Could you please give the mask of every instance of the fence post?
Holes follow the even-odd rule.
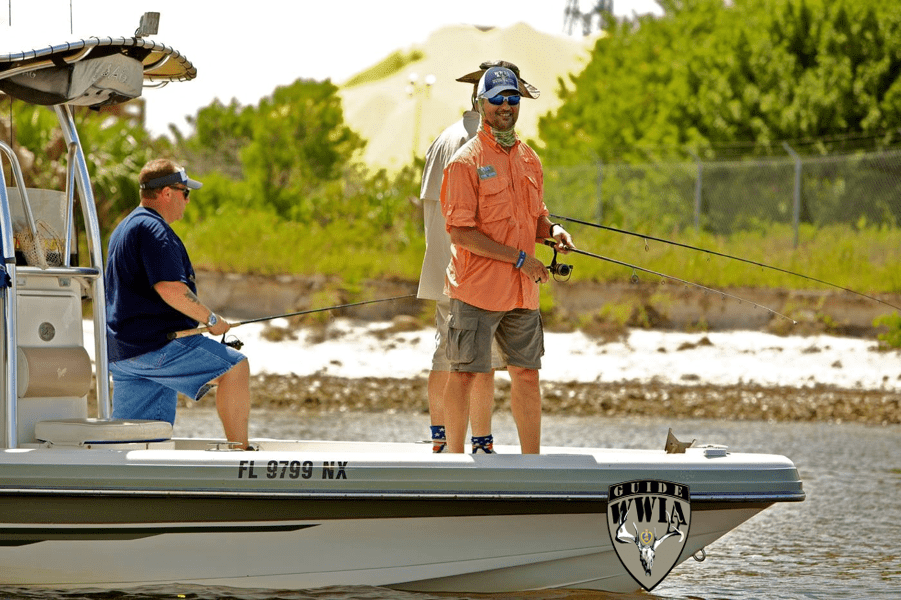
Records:
[[[794,240],[794,248],[798,248],[799,238],[799,231],[800,211],[801,181],[802,165],[800,157],[789,145],[787,142],[783,141],[782,146],[790,155],[794,161],[795,165],[794,187],[793,198],[793,218]]]
[[[602,194],[603,174],[603,161],[598,158],[597,169],[596,191],[597,197],[597,214],[596,216],[598,224],[603,223],[603,198]]]
[[[700,218],[702,198],[703,167],[700,158],[693,152],[689,149],[686,149],[687,153],[694,159],[697,166],[697,172],[695,190],[694,220],[696,233],[700,231]]]

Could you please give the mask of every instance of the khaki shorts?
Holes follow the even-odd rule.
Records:
[[[447,356],[453,372],[491,372],[491,342],[495,340],[508,365],[529,369],[540,369],[544,352],[543,329],[539,310],[517,309],[509,311],[487,311],[473,306],[456,299],[451,299],[447,338]]]
[[[446,372],[451,370],[451,364],[447,357],[447,339],[448,329],[447,325],[450,311],[450,299],[443,295],[436,303],[436,333],[435,337],[436,347],[432,360],[431,371],[442,371]],[[491,349],[491,368],[495,370],[502,370],[506,368],[506,361],[499,348],[496,340],[492,340]]]

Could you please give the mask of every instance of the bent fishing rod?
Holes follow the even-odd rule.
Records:
[[[416,294],[409,294],[400,296],[363,301],[327,307],[312,309],[246,320],[234,323],[232,323],[230,329],[243,325],[267,321],[281,318],[285,318],[352,307],[397,300],[411,298],[416,296]],[[201,334],[207,332],[209,327],[205,326],[201,326],[193,329],[184,330],[167,334],[167,339],[172,340],[184,337]]]
[[[719,295],[724,299],[729,298],[737,301],[740,303],[748,303],[754,308],[760,308],[775,316],[785,319],[793,324],[797,324],[797,321],[775,310],[732,294],[704,286],[699,284],[628,263],[593,253],[571,247],[564,247],[570,252],[598,259],[629,268],[633,270],[632,282],[637,282],[637,275],[633,274],[636,270],[660,277],[663,281],[670,280],[708,292]],[[556,245],[558,241],[546,239],[542,243],[552,247]]]
[[[901,307],[895,305],[873,296],[833,283],[813,277],[771,265],[732,255],[679,242],[612,227],[559,215],[548,215],[552,218],[558,219],[587,226],[641,238],[646,241],[651,240],[705,253],[712,255],[734,260],[798,277],[845,291],[901,311]]]

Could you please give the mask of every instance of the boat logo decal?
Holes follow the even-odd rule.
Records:
[[[651,590],[666,577],[678,561],[687,541],[691,518],[689,487],[678,483],[654,480],[636,480],[609,486],[607,525],[613,547],[622,564],[637,583],[647,591]]]
[[[321,477],[321,479],[348,479],[346,469],[349,461],[324,461],[317,465],[310,461],[304,461],[270,460],[264,464],[260,461],[250,460],[243,460],[238,463],[237,479],[308,479]]]

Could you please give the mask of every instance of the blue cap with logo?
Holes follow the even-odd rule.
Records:
[[[510,90],[520,94],[519,83],[517,77],[512,70],[502,67],[491,67],[485,72],[479,83],[477,98],[491,98],[499,94],[504,91]]]

